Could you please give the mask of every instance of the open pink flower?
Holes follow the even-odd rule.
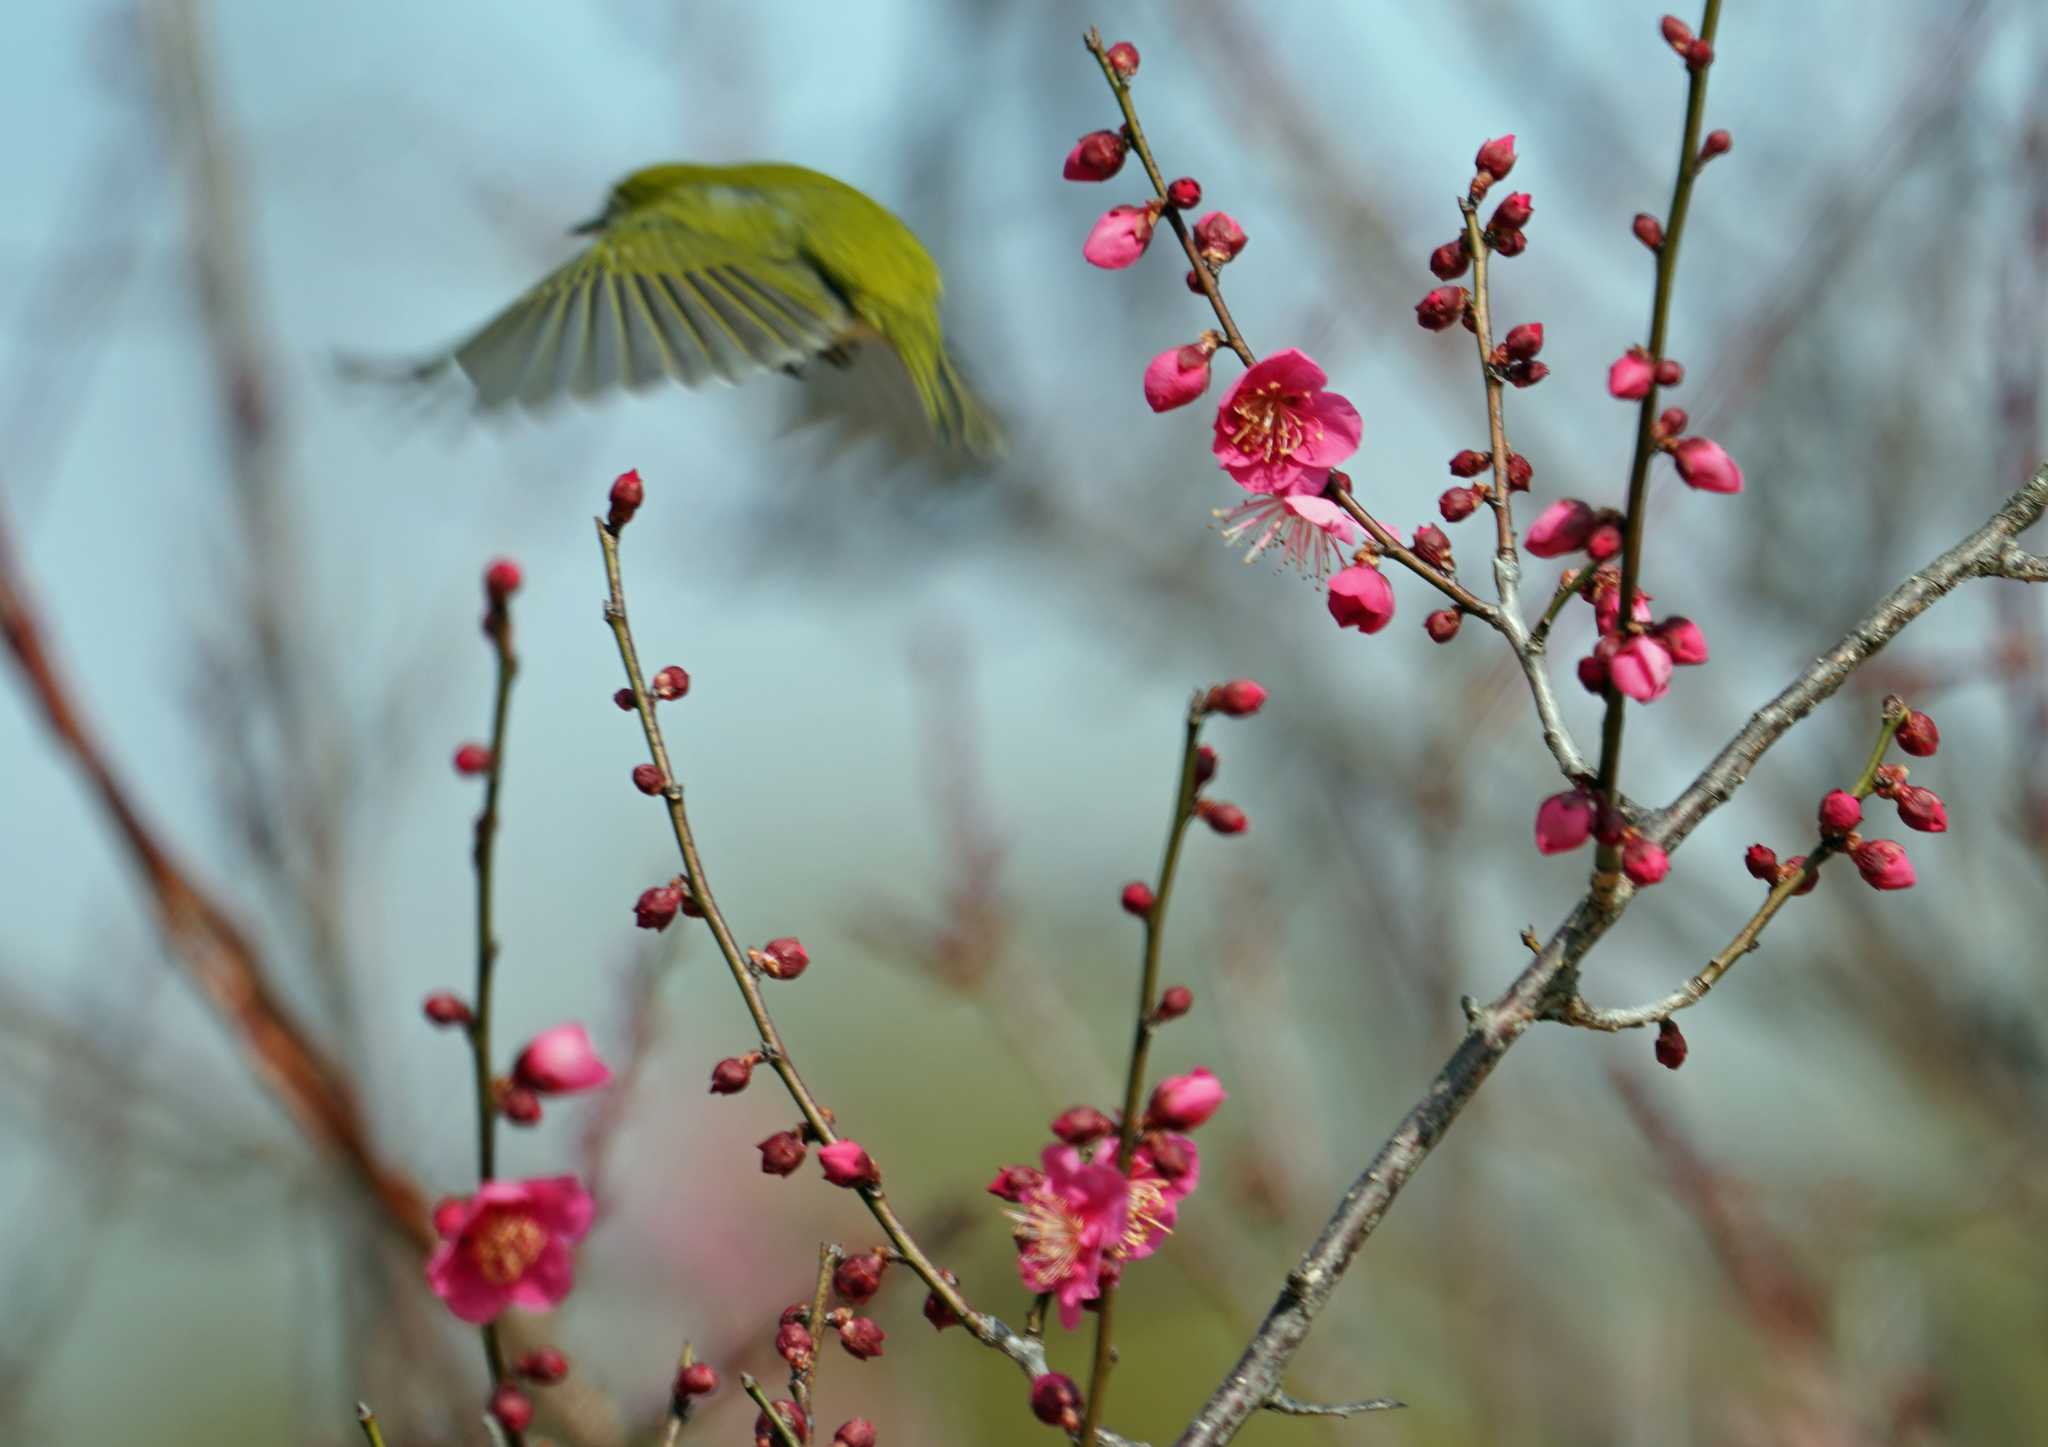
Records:
[[[1395,599],[1391,585],[1378,568],[1363,564],[1354,564],[1345,568],[1329,581],[1327,604],[1332,616],[1342,628],[1355,627],[1366,634],[1377,633],[1390,622],[1395,613]]]
[[[1620,693],[1640,703],[1654,702],[1667,692],[1673,668],[1673,658],[1661,642],[1649,636],[1638,636],[1628,640],[1608,661],[1609,678]]]
[[[1591,836],[1596,810],[1592,797],[1581,789],[1552,795],[1541,803],[1535,823],[1535,842],[1540,853],[1547,855],[1575,850]]]
[[[1143,376],[1143,391],[1148,404],[1154,412],[1162,412],[1188,404],[1206,390],[1210,380],[1210,360],[1215,349],[1213,345],[1198,342],[1168,349],[1157,355],[1148,366]]]
[[[1045,1178],[1010,1215],[1015,1224],[1020,1278],[1028,1291],[1056,1294],[1062,1325],[1072,1331],[1079,1323],[1084,1302],[1097,1298],[1107,1251],[1125,1236],[1131,1184],[1113,1165],[1084,1163],[1079,1151],[1070,1146],[1051,1146],[1042,1153]]]
[[[1328,375],[1311,359],[1297,349],[1287,349],[1259,361],[1235,382],[1218,407],[1212,450],[1225,471],[1247,491],[1280,495],[1322,492],[1332,468],[1355,452],[1363,431],[1357,410],[1343,396],[1324,390]]]
[[[1165,1174],[1151,1147],[1142,1143],[1133,1150],[1129,1174],[1129,1199],[1124,1232],[1109,1254],[1123,1262],[1142,1260],[1154,1253],[1176,1224],[1178,1204],[1193,1192],[1200,1181],[1199,1155],[1193,1139],[1177,1134],[1147,1137],[1147,1141],[1163,1141],[1162,1149],[1171,1150],[1179,1175]],[[1100,1142],[1095,1149],[1095,1162],[1114,1166],[1119,1143],[1113,1138]]]
[[[538,1093],[563,1094],[600,1088],[611,1083],[612,1073],[598,1056],[582,1023],[570,1022],[545,1029],[528,1044],[516,1060],[513,1073],[518,1083]]]
[[[1545,509],[1530,527],[1524,538],[1524,546],[1531,555],[1547,559],[1566,555],[1583,549],[1595,524],[1595,511],[1585,502],[1575,499],[1561,499]]]
[[[1284,561],[1319,581],[1343,560],[1344,550],[1357,538],[1357,530],[1339,505],[1321,496],[1256,494],[1234,508],[1213,510],[1221,525],[1221,535],[1228,544],[1249,538],[1244,561],[1249,564],[1277,545]]]
[[[1097,220],[1084,244],[1083,257],[1094,265],[1106,269],[1120,269],[1130,266],[1142,256],[1149,245],[1160,213],[1159,203],[1145,205],[1127,205],[1114,207]]]
[[[586,1235],[594,1216],[594,1200],[573,1175],[517,1181],[487,1181],[457,1210],[436,1210],[435,1223],[443,1238],[425,1266],[429,1285],[459,1319],[476,1324],[492,1320],[510,1305],[533,1312],[553,1309],[573,1287],[572,1244]]]
[[[1736,493],[1742,490],[1743,478],[1740,468],[1719,445],[1710,439],[1698,436],[1682,438],[1673,446],[1672,453],[1682,480],[1696,489],[1720,493]]]

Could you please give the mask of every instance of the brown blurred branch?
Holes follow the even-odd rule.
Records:
[[[92,737],[45,644],[37,616],[4,529],[0,523],[0,634],[16,669],[55,740],[80,769],[142,878],[165,943],[224,1021],[254,1073],[273,1091],[308,1137],[337,1155],[380,1207],[387,1225],[423,1249],[432,1244],[423,1197],[411,1180],[377,1156],[349,1082],[278,998],[265,962],[230,915],[197,884],[139,814],[130,791]]]

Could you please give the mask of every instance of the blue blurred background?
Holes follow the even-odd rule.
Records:
[[[418,1016],[427,990],[468,987],[474,786],[450,776],[449,751],[489,723],[476,576],[499,553],[526,569],[501,851],[501,1043],[579,1017],[633,1080],[507,1141],[507,1174],[590,1171],[604,1206],[568,1306],[526,1329],[576,1361],[540,1419],[558,1441],[649,1441],[678,1346],[766,1374],[775,1313],[807,1290],[816,1241],[874,1236],[849,1197],[759,1175],[750,1143],[789,1122],[773,1089],[706,1098],[710,1063],[748,1046],[747,1020],[703,940],[631,930],[632,898],[674,870],[658,810],[636,794],[590,518],[615,472],[638,466],[650,497],[626,550],[642,651],[694,676],[671,735],[721,900],[748,939],[799,933],[817,964],[773,1003],[808,1072],[978,1304],[1022,1316],[1003,1220],[981,1183],[1037,1151],[1052,1113],[1117,1090],[1138,942],[1115,893],[1155,869],[1188,689],[1249,673],[1274,691],[1259,719],[1214,729],[1246,836],[1193,838],[1168,963],[1199,1004],[1160,1041],[1160,1067],[1213,1066],[1233,1089],[1177,1240],[1131,1275],[1112,1425],[1167,1441],[1227,1367],[1302,1245],[1459,1035],[1458,994],[1497,991],[1581,888],[1584,858],[1538,859],[1528,822],[1556,776],[1497,640],[1478,627],[1440,649],[1418,627],[1435,596],[1397,576],[1401,615],[1383,635],[1339,634],[1301,581],[1234,560],[1208,515],[1231,501],[1199,408],[1155,419],[1137,388],[1145,360],[1210,323],[1168,248],[1119,274],[1080,261],[1087,225],[1143,184],[1062,185],[1060,157],[1115,111],[1079,37],[1091,21],[1142,50],[1137,102],[1167,174],[1191,173],[1252,237],[1224,282],[1254,347],[1307,349],[1365,415],[1359,495],[1404,530],[1432,517],[1448,456],[1485,436],[1470,344],[1409,319],[1481,139],[1517,132],[1532,244],[1496,271],[1496,318],[1545,322],[1551,380],[1508,401],[1535,496],[1620,500],[1634,415],[1604,396],[1604,365],[1643,332],[1651,268],[1628,219],[1666,206],[1684,87],[1649,6],[1193,4],[752,5],[30,0],[0,61],[0,509],[53,647],[137,806],[252,931],[282,991],[353,1074],[380,1149],[435,1195],[472,1181],[467,1058]],[[1686,1024],[1693,1058],[1669,1076],[1643,1036],[1534,1035],[1478,1100],[1373,1241],[1290,1378],[1304,1396],[1398,1395],[1411,1409],[1351,1423],[1257,1422],[1247,1443],[1993,1443],[2047,1436],[2041,972],[2044,694],[2040,600],[2016,584],[1973,584],[1767,759],[1588,964],[1587,992],[1615,1004],[1666,991],[1721,945],[1755,905],[1742,846],[1804,847],[1818,795],[1855,775],[1887,687],[1936,714],[1946,748],[1913,772],[1950,802],[1951,832],[1911,840],[1920,887],[1880,897],[1837,869]],[[2048,179],[2048,22],[2034,5],[1727,5],[1708,113],[1735,141],[1699,185],[1671,332],[1694,422],[1744,463],[1740,498],[1656,487],[1646,586],[1706,629],[1715,659],[1631,721],[1626,788],[1656,802],[1895,579],[1974,527],[2040,461]],[[479,1441],[480,1355],[340,1173],[294,1131],[158,940],[132,869],[22,689],[0,691],[0,1207],[0,1420],[19,1441],[347,1442],[357,1397],[376,1402],[393,1443]],[[903,215],[944,266],[954,348],[1010,422],[1008,459],[964,478],[843,430],[830,397],[773,377],[736,391],[668,392],[488,429],[413,416],[335,379],[335,355],[421,353],[471,328],[561,258],[619,173],[682,160],[790,159],[846,178]],[[1044,1441],[1009,1363],[923,1324],[900,1277],[880,1298],[888,1356],[824,1361],[820,1435],[859,1412],[895,1443]],[[1568,667],[1591,633],[1572,613],[1554,650],[1581,740],[1598,726]],[[742,1441],[753,1410],[728,1390],[689,1435]],[[1481,593],[1484,521],[1453,532]]]

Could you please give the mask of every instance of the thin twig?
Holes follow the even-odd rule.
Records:
[[[386,1443],[376,1416],[368,1404],[358,1402],[356,1410],[359,1425],[367,1441],[369,1447],[386,1447]]]
[[[1206,715],[1203,692],[1197,691],[1187,709],[1174,803],[1153,901],[1144,916],[1143,947],[1135,1025],[1123,1099],[1116,1162],[1118,1170],[1128,1173],[1139,1130],[1150,1043],[1155,1030],[1164,926],[1183,844],[1194,814],[1199,783],[1198,750],[1200,730]],[[1103,1284],[1095,1308],[1097,1315],[1095,1343],[1079,1439],[1081,1447],[1094,1447],[1115,1354],[1113,1341],[1116,1283]]]
[[[1677,261],[1694,182],[1700,167],[1700,140],[1710,65],[1688,68],[1688,98],[1679,161],[1661,243],[1657,250],[1648,350],[1653,368],[1664,356]],[[1638,425],[1627,496],[1618,629],[1632,631],[1642,561],[1646,492],[1651,460],[1656,455],[1659,388],[1653,375],[1639,408]],[[1611,680],[1607,685],[1597,788],[1611,804],[1617,796],[1627,700]],[[1620,868],[1620,844],[1601,844],[1596,855],[1596,877],[1613,876]],[[1697,38],[1710,48],[1716,32],[1721,0],[1707,0]]]
[[[496,675],[484,799],[473,829],[472,857],[476,881],[476,976],[471,1021],[467,1032],[472,1051],[480,1184],[494,1180],[496,1130],[500,1114],[493,1084],[490,1032],[494,971],[498,950],[493,921],[495,844],[498,828],[511,690],[518,670],[507,596],[495,591],[491,593],[484,629],[493,649]],[[480,1333],[493,1385],[507,1381],[507,1367],[496,1321],[483,1322]],[[508,1427],[505,1432],[513,1447],[521,1447],[522,1432]]]
[[[1491,318],[1490,289],[1490,250],[1477,215],[1477,207],[1470,198],[1461,198],[1460,205],[1473,271],[1473,320],[1488,415],[1493,483],[1488,499],[1496,518],[1496,557],[1513,563],[1517,557],[1511,510],[1510,454],[1505,433],[1502,380],[1493,362],[1494,345]]]
[[[1263,1410],[1289,1416],[1346,1418],[1368,1412],[1405,1409],[1407,1403],[1388,1397],[1380,1397],[1347,1403],[1317,1403],[1300,1400],[1276,1389],[1262,1405]]]
[[[758,1405],[783,1447],[804,1447],[803,1441],[775,1407],[757,1380],[751,1374],[741,1373],[741,1382],[746,1394]]]
[[[834,1271],[844,1254],[839,1246],[830,1242],[821,1242],[819,1250],[819,1262],[812,1301],[806,1320],[806,1328],[812,1342],[812,1352],[806,1366],[791,1371],[792,1393],[799,1406],[808,1414],[812,1413],[811,1393],[824,1326],[825,1311]]]

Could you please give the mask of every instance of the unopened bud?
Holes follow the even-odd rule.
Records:
[[[1508,485],[1511,492],[1525,492],[1529,490],[1533,477],[1533,467],[1523,455],[1511,451],[1506,470]]]
[[[1149,914],[1155,902],[1155,893],[1149,885],[1140,881],[1134,881],[1124,886],[1120,896],[1122,908],[1131,915],[1141,917]]]
[[[860,1360],[866,1360],[881,1356],[886,1335],[876,1322],[866,1317],[854,1317],[839,1327],[840,1342],[847,1353]]]
[[[634,766],[630,777],[636,789],[648,796],[653,796],[662,792],[663,786],[660,770],[652,763],[644,763]]]
[[[806,1326],[800,1322],[789,1322],[779,1327],[774,1344],[776,1352],[796,1371],[806,1371],[814,1360],[814,1345],[812,1337]]]
[[[1782,883],[1786,879],[1801,875],[1807,863],[1807,857],[1803,855],[1796,855],[1784,861],[1779,867],[1778,882]],[[1817,867],[1813,870],[1805,873],[1802,882],[1792,891],[1795,898],[1812,892],[1819,882],[1820,874]]]
[[[1048,1373],[1036,1377],[1031,1383],[1030,1402],[1032,1412],[1041,1422],[1058,1427],[1070,1433],[1078,1430],[1081,1424],[1080,1409],[1082,1399],[1078,1388],[1073,1379],[1062,1373]]]
[[[1938,833],[1947,831],[1948,824],[1944,802],[1932,791],[1923,787],[1909,786],[1897,791],[1895,801],[1901,821],[1909,827],[1922,832]]]
[[[1168,204],[1176,209],[1185,210],[1199,206],[1203,190],[1195,179],[1188,177],[1181,177],[1168,184],[1166,193]]]
[[[538,1384],[547,1385],[561,1381],[568,1374],[569,1364],[564,1354],[552,1346],[544,1346],[522,1353],[514,1365],[515,1372],[522,1377]]]
[[[1212,688],[1208,693],[1205,705],[1207,710],[1233,717],[1244,717],[1256,713],[1267,699],[1268,691],[1261,685],[1250,679],[1238,679]]]
[[[1204,744],[1197,749],[1195,768],[1195,781],[1198,787],[1205,784],[1214,778],[1219,766],[1219,757],[1214,747]]]
[[[1660,249],[1664,238],[1663,226],[1657,218],[1647,213],[1639,213],[1633,218],[1632,227],[1634,235],[1644,246],[1653,251]]]
[[[1465,238],[1461,236],[1436,248],[1430,253],[1428,264],[1430,271],[1439,281],[1452,281],[1467,270],[1470,260],[1469,250]]]
[[[484,574],[484,584],[487,595],[495,602],[502,602],[521,586],[522,574],[519,565],[509,558],[499,558],[489,563]]]
[[[1447,571],[1452,559],[1451,542],[1443,532],[1432,524],[1425,523],[1417,527],[1414,534],[1413,552],[1425,562],[1441,571]]]
[[[634,515],[644,500],[644,485],[636,469],[619,474],[610,489],[608,527],[616,534]]]
[[[679,1369],[673,1385],[673,1396],[679,1402],[686,1402],[692,1398],[714,1393],[719,1385],[719,1376],[715,1368],[706,1363],[692,1363]]]
[[[622,688],[614,692],[613,699],[615,706],[623,712],[633,712],[637,706],[633,690],[629,688]]]
[[[1915,882],[1915,872],[1903,846],[1893,841],[1880,839],[1862,842],[1853,849],[1852,858],[1865,882],[1875,889],[1886,891],[1911,887]]]
[[[1895,742],[1904,753],[1917,757],[1929,757],[1935,755],[1938,749],[1940,737],[1935,721],[1928,715],[1917,710],[1910,712],[1895,734]]]
[[[1699,156],[1699,163],[1703,165],[1718,156],[1726,153],[1732,148],[1732,138],[1729,131],[1722,129],[1716,129],[1708,133],[1703,139]]]
[[[1675,15],[1665,15],[1660,22],[1660,27],[1663,38],[1676,52],[1682,55],[1695,37],[1692,29],[1685,21]]]
[[[1443,286],[1430,291],[1416,306],[1417,321],[1425,330],[1442,331],[1457,323],[1464,316],[1467,294],[1464,288],[1455,286]]]
[[[1654,1048],[1656,1061],[1666,1068],[1675,1071],[1683,1065],[1689,1052],[1687,1041],[1675,1023],[1668,1018],[1659,1022],[1659,1029]]]
[[[1669,359],[1664,359],[1657,362],[1654,369],[1654,380],[1659,387],[1676,387],[1682,383],[1685,371],[1679,362]]]
[[[878,1440],[877,1431],[871,1422],[862,1418],[855,1418],[843,1423],[837,1430],[832,1440],[832,1447],[876,1447]]]
[[[1478,495],[1474,489],[1466,487],[1452,487],[1441,494],[1438,501],[1439,513],[1446,522],[1456,523],[1471,515],[1479,505]]]
[[[529,1087],[502,1080],[496,1084],[495,1093],[497,1110],[510,1124],[525,1127],[537,1125],[542,1119],[543,1108],[539,1095]]]
[[[1823,837],[1838,837],[1847,833],[1861,823],[1862,811],[1860,801],[1853,795],[1841,789],[1835,789],[1826,794],[1820,804],[1818,814],[1820,831]]]
[[[759,1142],[757,1147],[761,1156],[761,1169],[763,1173],[787,1177],[801,1166],[809,1152],[801,1140],[793,1131],[779,1131]]]
[[[1760,842],[1751,845],[1745,852],[1744,861],[1746,870],[1752,877],[1765,882],[1775,883],[1778,878],[1778,861],[1774,851]]]
[[[488,1404],[489,1414],[508,1432],[521,1432],[531,1423],[534,1413],[533,1403],[525,1393],[511,1383],[500,1383],[492,1389]]]
[[[431,993],[423,1001],[423,1013],[429,1022],[440,1027],[467,1026],[474,1018],[468,1004],[453,992],[444,990]]]
[[[1050,1123],[1051,1134],[1064,1143],[1073,1146],[1086,1146],[1117,1131],[1117,1122],[1098,1108],[1086,1104],[1068,1108]]]
[[[638,927],[658,931],[665,930],[683,907],[684,900],[682,890],[671,884],[649,888],[639,896],[634,909],[635,922]]]
[[[1440,645],[1448,643],[1457,636],[1461,628],[1462,614],[1457,608],[1448,608],[1431,612],[1424,620],[1425,631],[1432,641]]]
[[[1497,256],[1508,258],[1519,256],[1525,252],[1528,244],[1526,231],[1520,228],[1496,225],[1489,230],[1489,237],[1492,249]]]
[[[1193,994],[1189,987],[1182,985],[1174,985],[1162,991],[1154,1012],[1154,1022],[1164,1022],[1180,1018],[1189,1012],[1193,1003]]]
[[[453,756],[453,766],[458,774],[466,776],[477,776],[489,771],[492,761],[492,753],[486,745],[476,742],[466,742],[456,749]]]
[[[1518,192],[1511,194],[1498,205],[1488,225],[1489,232],[1499,232],[1507,230],[1519,230],[1527,225],[1533,214],[1533,197],[1527,192]]]
[[[1698,72],[1710,66],[1714,58],[1714,49],[1710,43],[1701,39],[1695,39],[1686,46],[1683,53],[1688,70]]]
[[[848,1257],[839,1263],[833,1274],[833,1288],[839,1296],[856,1305],[864,1304],[876,1294],[887,1265],[886,1259],[876,1253],[865,1253]]]
[[[722,1095],[735,1094],[745,1089],[749,1083],[756,1057],[750,1054],[742,1057],[731,1057],[720,1060],[714,1067],[710,1080],[710,1093]]]
[[[1507,356],[1514,360],[1527,360],[1536,356],[1543,346],[1544,336],[1543,323],[1522,323],[1509,330],[1503,344]]]
[[[1496,180],[1506,177],[1511,171],[1516,159],[1513,134],[1509,133],[1500,137],[1488,140],[1479,148],[1475,156],[1475,169],[1488,175]]]
[[[1248,827],[1248,818],[1242,808],[1230,803],[1204,800],[1197,805],[1197,812],[1213,831],[1222,835],[1233,835],[1243,833]]]
[[[690,675],[678,665],[669,665],[658,671],[650,682],[649,691],[661,700],[670,701],[686,696],[690,686]]]
[[[1135,46],[1128,41],[1115,43],[1107,50],[1107,58],[1111,66],[1121,78],[1128,79],[1137,73],[1140,63],[1139,53]]]

